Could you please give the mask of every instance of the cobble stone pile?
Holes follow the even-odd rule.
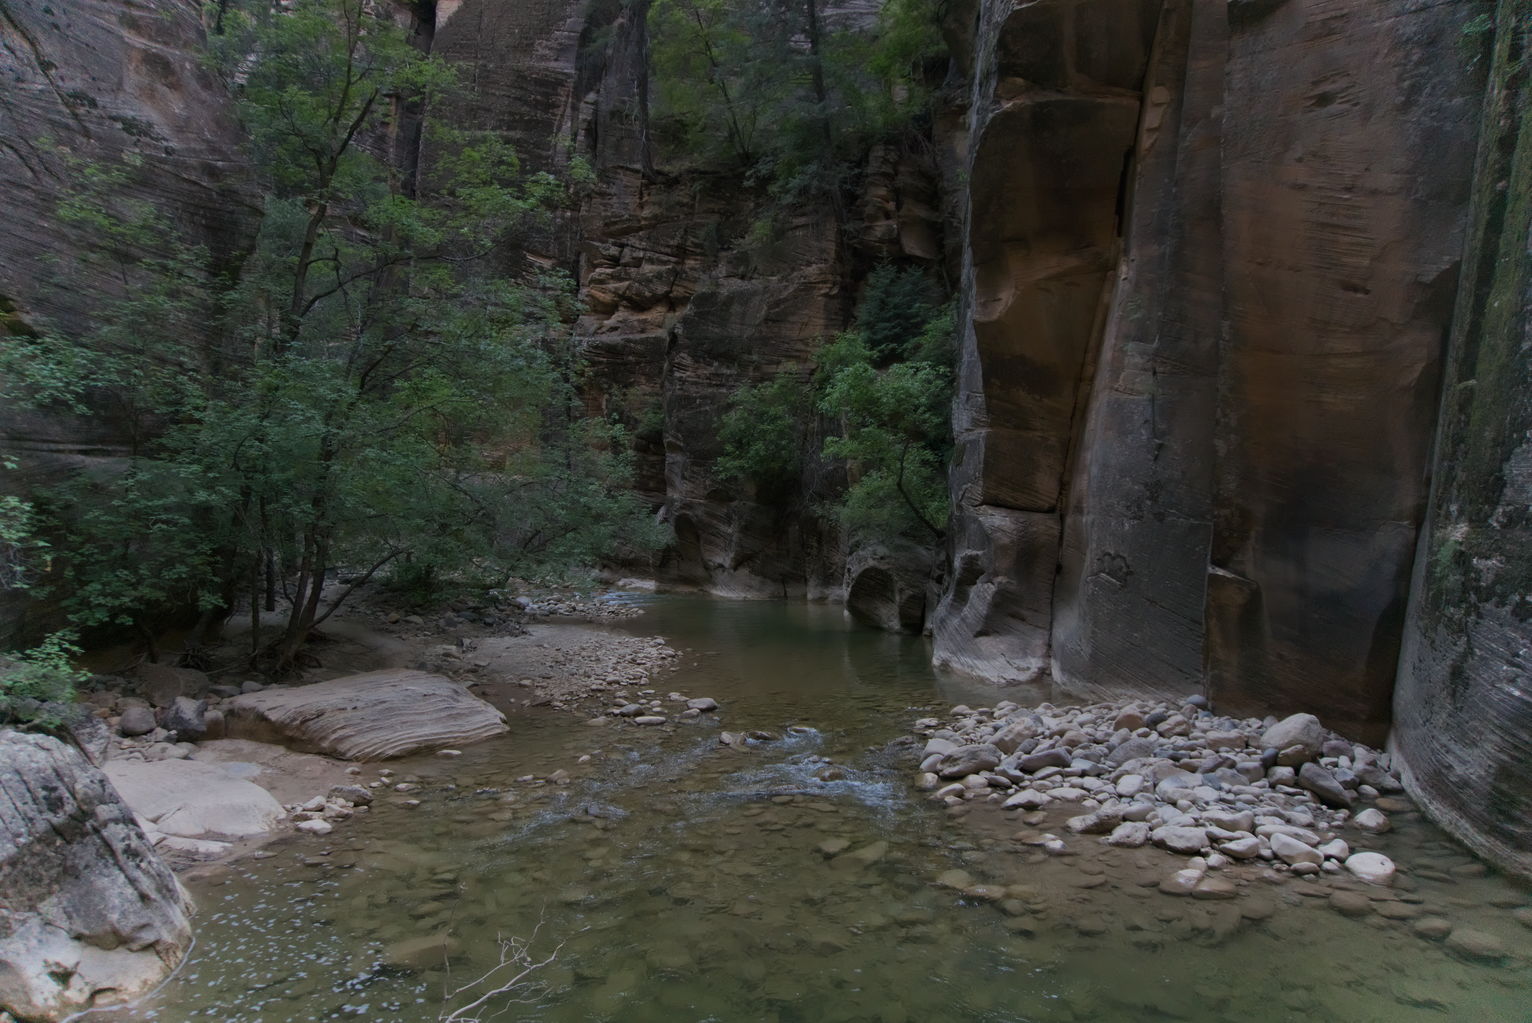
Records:
[[[1365,848],[1368,838],[1391,828],[1387,812],[1403,789],[1387,754],[1333,735],[1310,713],[1281,719],[1232,718],[1212,713],[1205,698],[1192,696],[1178,704],[1142,700],[1085,705],[1024,708],[1006,700],[990,708],[954,707],[949,720],[928,717],[916,722],[916,734],[926,737],[915,785],[952,808],[977,801],[1026,814],[1067,805],[1080,811],[1065,822],[1067,832],[1118,847],[1154,846],[1189,859],[1160,883],[1163,892],[1204,898],[1232,898],[1237,888],[1222,872],[1245,864],[1290,876],[1348,875],[1373,885],[1390,885],[1397,868],[1388,857]],[[1072,851],[1064,835],[1043,834],[1031,842],[1056,855]]]

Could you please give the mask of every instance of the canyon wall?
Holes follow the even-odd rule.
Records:
[[[626,566],[634,572],[733,596],[840,597],[846,556],[836,524],[815,510],[816,499],[837,484],[823,465],[809,464],[794,502],[758,500],[745,483],[719,478],[712,465],[722,451],[717,425],[731,395],[744,384],[785,372],[809,379],[818,346],[850,323],[855,268],[889,256],[934,261],[943,254],[936,170],[927,157],[890,148],[872,154],[854,232],[841,236],[828,206],[798,210],[767,245],[746,240],[764,197],[733,176],[695,170],[654,142],[649,129],[647,3],[547,1],[512,5],[481,0],[438,3],[432,50],[463,69],[473,96],[445,117],[504,134],[534,169],[566,170],[576,157],[589,163],[595,178],[576,209],[564,214],[533,258],[571,274],[585,306],[573,327],[573,345],[591,369],[585,392],[588,412],[614,418],[628,426],[634,441],[636,488],[674,532],[674,542],[654,563],[640,557]],[[825,17],[867,17],[879,5],[863,2],[825,7]]]
[[[531,169],[568,170],[579,157],[594,171],[580,198],[529,249],[520,268],[568,272],[584,301],[569,341],[588,366],[586,409],[625,422],[633,436],[638,488],[676,537],[659,561],[631,567],[724,594],[865,597],[884,626],[910,628],[924,618],[926,599],[900,559],[864,552],[848,579],[842,540],[811,500],[840,482],[816,462],[791,503],[765,501],[714,473],[719,415],[739,385],[784,371],[808,379],[819,341],[850,321],[857,277],[880,258],[947,266],[962,280],[952,517],[940,602],[930,619],[937,662],[1002,681],[1050,675],[1073,692],[1207,693],[1229,711],[1312,710],[1342,732],[1378,741],[1392,721],[1413,788],[1445,823],[1505,863],[1528,847],[1528,706],[1516,687],[1525,630],[1525,487],[1528,151],[1524,1],[1461,0],[1374,5],[1346,0],[960,0],[945,9],[957,67],[928,150],[877,149],[843,234],[825,209],[801,209],[768,245],[746,244],[758,196],[668,158],[650,135],[645,0],[439,0],[417,25],[419,42],[461,69],[468,94],[432,116],[505,136]],[[200,66],[201,6],[192,0],[5,0],[0,5],[0,165],[11,185],[0,198],[0,334],[81,325],[100,296],[122,286],[76,258],[89,240],[53,215],[76,158],[138,153],[150,168],[130,196],[154,200],[223,257],[246,245],[255,210],[240,183],[239,136],[226,94]],[[122,455],[110,420],[7,417],[0,427],[24,468],[0,484],[12,488]]]
[[[1489,91],[1484,106],[1481,149],[1474,180],[1470,235],[1447,362],[1428,524],[1421,537],[1395,704],[1393,748],[1409,786],[1433,817],[1483,855],[1532,877],[1532,691],[1527,684],[1532,636],[1532,386],[1532,125],[1532,21],[1525,0],[1500,0]]]
[[[561,271],[577,284],[582,310],[568,342],[590,370],[583,389],[588,412],[622,421],[632,436],[637,490],[673,530],[677,541],[655,561],[636,553],[627,569],[729,595],[839,597],[845,591],[843,544],[834,520],[817,511],[818,498],[842,483],[834,471],[811,459],[797,501],[758,500],[744,484],[717,478],[718,420],[740,385],[787,371],[808,378],[817,346],[849,324],[855,277],[880,257],[938,261],[943,255],[941,201],[934,163],[923,153],[882,146],[871,155],[853,232],[841,236],[828,208],[803,208],[766,245],[746,243],[762,197],[732,176],[698,172],[656,150],[649,137],[647,2],[552,0],[510,4],[482,0],[444,0],[396,11],[411,22],[418,45],[454,65],[466,89],[427,115],[510,141],[527,170],[566,174],[578,159],[594,172],[578,199],[537,236],[509,272]],[[203,6],[191,0],[90,0],[64,7],[35,0],[10,0],[0,8],[0,69],[9,80],[0,102],[0,165],[18,185],[0,197],[0,216],[19,228],[0,242],[0,314],[8,330],[74,329],[88,323],[91,306],[124,286],[77,258],[92,240],[58,221],[57,203],[73,184],[67,158],[111,164],[128,152],[146,161],[126,198],[151,200],[217,255],[235,259],[248,243],[258,209],[242,180],[241,136],[228,95],[201,64]],[[125,453],[123,430],[108,416],[9,416],[0,425],[6,449],[20,457],[23,469],[0,482],[17,493],[95,460],[114,461]],[[431,143],[402,128],[397,139],[365,139],[409,175],[432,166]],[[869,18],[880,5],[863,1],[824,8],[827,17]],[[24,603],[13,600],[0,614],[19,635]]]
[[[241,135],[223,86],[202,66],[202,5],[195,0],[5,0],[0,5],[0,213],[0,339],[54,329],[75,330],[87,326],[102,296],[118,295],[131,285],[135,251],[124,252],[119,266],[81,258],[98,240],[88,227],[60,220],[57,207],[91,164],[114,165],[126,156],[142,161],[142,169],[119,194],[125,202],[151,202],[170,216],[190,239],[207,246],[216,259],[226,259],[246,245],[259,207],[241,185]],[[127,429],[109,410],[94,416],[24,414],[13,408],[0,408],[0,449],[17,460],[16,470],[0,470],[0,494],[23,494],[75,470],[106,471],[127,453]],[[0,650],[13,638],[48,629],[49,608],[0,589]]]
[[[1404,4],[1385,19],[1369,4],[1098,0],[1019,4],[998,0],[981,6],[979,67],[972,111],[965,286],[971,304],[962,346],[951,580],[936,621],[937,660],[988,675],[1021,679],[1047,672],[1074,691],[1207,692],[1231,711],[1305,707],[1348,734],[1380,740],[1386,727],[1415,535],[1423,512],[1443,342],[1451,316],[1480,88],[1460,40],[1480,4]]]

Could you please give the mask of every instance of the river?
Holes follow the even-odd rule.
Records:
[[[1375,844],[1399,862],[1406,878],[1367,918],[1346,917],[1296,879],[1218,904],[1165,896],[1144,880],[1175,867],[1168,855],[1150,848],[1097,858],[1095,838],[1071,837],[1084,854],[1055,859],[1011,842],[1007,827],[959,822],[910,787],[912,766],[881,751],[929,710],[998,700],[995,691],[932,671],[925,641],[859,629],[827,605],[644,597],[647,613],[617,628],[663,636],[687,654],[655,689],[717,698],[722,710],[666,730],[615,725],[597,729],[566,713],[536,710],[513,717],[510,733],[450,759],[418,758],[388,765],[417,791],[388,794],[323,840],[296,835],[189,885],[198,905],[196,946],[188,962],[160,991],[131,1009],[89,1014],[93,1022],[293,1023],[325,1020],[432,1021],[496,983],[451,993],[496,965],[503,940],[537,934],[529,955],[549,963],[471,1017],[534,1021],[837,1023],[841,1021],[1234,1021],[1532,1021],[1531,933],[1509,913],[1532,898],[1478,864],[1416,814],[1396,814],[1396,830]],[[1491,932],[1522,956],[1506,966],[1464,961],[1410,928],[1426,912]],[[932,880],[955,867],[1011,891],[1006,907],[966,899]],[[743,749],[720,745],[720,731],[771,733]],[[1046,691],[1006,689],[1010,700],[1041,702]],[[562,768],[572,776],[564,786],[530,782]]]

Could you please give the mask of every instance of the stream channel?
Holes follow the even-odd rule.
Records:
[[[640,596],[648,613],[613,627],[666,638],[686,655],[653,688],[718,699],[721,711],[664,728],[584,725],[582,716],[536,709],[512,717],[510,733],[448,759],[429,757],[391,763],[396,780],[416,775],[418,807],[391,791],[325,839],[296,835],[188,884],[199,906],[192,958],[159,992],[130,1009],[87,1014],[92,1023],[208,1021],[262,1023],[355,1019],[417,1023],[441,1018],[445,994],[496,964],[500,939],[537,933],[532,958],[558,953],[517,996],[493,999],[472,1016],[525,1021],[884,1021],[1389,1021],[1532,1021],[1531,933],[1510,914],[1532,897],[1484,869],[1415,813],[1395,814],[1396,828],[1374,844],[1401,864],[1402,882],[1363,920],[1334,911],[1320,882],[1259,883],[1233,901],[1205,902],[1163,895],[1152,884],[1181,864],[1159,849],[1117,850],[1106,860],[1097,838],[1065,834],[1080,855],[1052,858],[1009,841],[1018,824],[995,813],[962,823],[912,788],[913,764],[880,750],[933,708],[1047,700],[1044,690],[990,689],[932,671],[927,642],[854,627],[835,606]],[[1467,961],[1411,932],[1411,918],[1427,912],[1492,933],[1517,954],[1499,965]],[[954,867],[1012,889],[1011,913],[932,883]],[[719,731],[767,730],[780,738],[737,750],[719,744]],[[566,786],[528,784],[562,767],[574,776]],[[828,757],[845,778],[820,781]]]

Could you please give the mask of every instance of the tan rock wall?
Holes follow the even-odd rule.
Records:
[[[1139,91],[1154,35],[1156,6],[1153,0],[1063,0],[1023,5],[1007,1],[981,4],[969,119],[963,293],[955,430],[954,503],[949,585],[935,616],[936,662],[1004,680],[1027,680],[1047,671],[1064,494],[1074,428],[1093,374],[1108,279],[1118,259],[1121,196],[1139,115]]]
[[[1069,688],[1177,693],[1204,688],[1230,710],[1311,709],[1337,728],[1377,740],[1386,723],[1415,533],[1423,510],[1443,337],[1449,323],[1474,139],[1474,75],[1459,40],[1480,4],[1404,5],[1381,18],[1373,4],[1096,1],[1022,4],[993,0],[980,5],[968,200],[966,333],[961,354],[950,581],[936,620],[937,660],[996,678],[1022,678],[1048,671]]]
[[[1207,602],[1209,687],[1232,708],[1304,707],[1341,731],[1377,740],[1386,726],[1414,542],[1424,508],[1444,337],[1451,318],[1475,136],[1473,85],[1460,39],[1478,4],[1403,4],[1383,18],[1374,5],[1289,1],[1280,5],[1232,4],[1221,130],[1225,331],[1219,349],[1215,514]]]
[[[227,94],[200,63],[201,5],[193,0],[7,0],[0,8],[0,251],[0,337],[86,326],[97,303],[131,285],[131,253],[127,282],[117,268],[82,261],[81,254],[96,241],[83,228],[62,223],[56,214],[59,201],[78,187],[76,164],[113,164],[127,153],[143,158],[145,169],[121,198],[157,203],[196,241],[207,244],[216,259],[227,259],[245,244],[256,207],[241,183],[240,135]],[[0,448],[20,463],[16,472],[0,472],[0,493],[24,493],[75,468],[101,468],[127,453],[127,429],[111,416],[24,415],[14,408],[0,408]],[[47,627],[47,609],[0,590],[0,649]]]

